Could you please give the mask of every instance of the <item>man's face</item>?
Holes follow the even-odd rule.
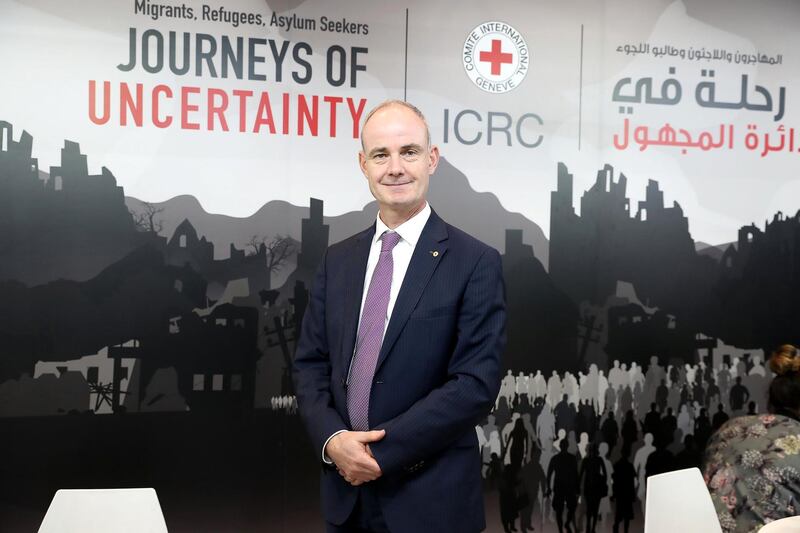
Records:
[[[401,106],[389,106],[375,113],[366,124],[363,131],[363,151],[359,153],[359,165],[368,181],[370,190],[381,208],[396,211],[406,211],[421,208],[427,193],[430,175],[435,171],[439,158],[438,150],[435,146],[429,149],[425,126],[421,119],[409,109]]]

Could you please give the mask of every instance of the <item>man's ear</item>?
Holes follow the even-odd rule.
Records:
[[[429,175],[433,174],[438,166],[439,161],[440,159],[440,155],[439,151],[438,146],[434,145],[429,149]]]
[[[364,175],[366,178],[367,176],[366,165],[366,156],[363,150],[358,152],[359,167]]]

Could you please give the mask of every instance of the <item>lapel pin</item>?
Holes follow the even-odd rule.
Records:
[[[438,257],[439,253],[438,251],[430,251],[431,255],[434,257]]]

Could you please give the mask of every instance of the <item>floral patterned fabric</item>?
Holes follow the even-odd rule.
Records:
[[[777,415],[759,415],[734,418],[723,425],[710,439],[705,454],[704,477],[716,509],[723,533],[749,533],[758,531],[764,524],[784,517],[796,515],[800,493],[800,422],[788,417]]]

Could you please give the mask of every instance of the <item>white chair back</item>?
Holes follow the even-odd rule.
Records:
[[[800,533],[800,516],[795,516],[793,517],[789,517],[777,520],[763,526],[757,533]]]
[[[166,525],[155,490],[151,488],[140,488],[136,489],[93,489],[57,490],[38,531],[44,533],[167,533]]]
[[[647,480],[645,523],[644,533],[721,533],[721,528],[709,493],[699,469],[692,468],[651,476]]]

